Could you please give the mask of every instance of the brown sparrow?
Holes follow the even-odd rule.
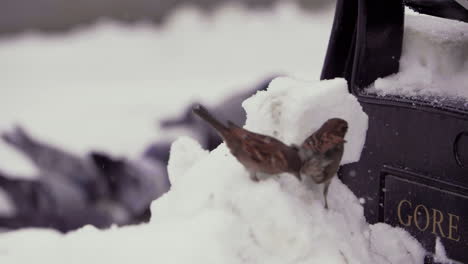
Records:
[[[326,121],[319,129],[306,139],[300,147],[299,153],[303,164],[300,170],[301,177],[310,177],[316,184],[324,183],[324,190],[325,208],[328,208],[327,199],[328,188],[333,177],[336,173],[339,167],[344,150],[344,137],[349,126],[345,120],[337,118],[333,118]]]
[[[223,139],[233,155],[251,174],[251,178],[255,181],[259,180],[257,173],[271,175],[286,172],[293,174],[299,179],[299,173],[302,163],[299,156],[298,148],[293,146],[289,146],[272,137],[251,132],[236,125],[229,121],[227,127],[212,116],[207,109],[200,105],[193,107],[193,112],[211,125],[220,135]]]

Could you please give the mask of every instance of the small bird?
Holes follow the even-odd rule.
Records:
[[[319,184],[324,183],[324,192],[325,208],[328,209],[327,198],[328,188],[333,177],[336,173],[339,167],[343,155],[345,142],[344,138],[348,129],[348,125],[345,120],[337,118],[333,118],[328,120],[315,132],[305,140],[299,148],[299,153],[303,164],[300,170],[301,177],[310,177],[315,183]]]
[[[258,182],[260,174],[266,174],[271,175],[286,172],[294,175],[300,180],[300,175],[301,161],[299,155],[298,148],[294,146],[289,146],[272,137],[251,132],[236,125],[229,121],[227,126],[223,124],[212,116],[207,109],[200,105],[193,107],[193,112],[211,125],[219,134],[223,139],[233,155],[250,173],[251,179]]]

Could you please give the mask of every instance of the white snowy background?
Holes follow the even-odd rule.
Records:
[[[334,10],[318,13],[306,13],[289,4],[282,3],[271,12],[247,11],[235,6],[226,6],[210,17],[204,16],[194,9],[184,8],[175,13],[164,28],[155,28],[148,24],[124,26],[104,21],[91,28],[77,29],[65,35],[51,36],[29,33],[10,39],[0,39],[0,131],[17,123],[23,125],[39,137],[79,153],[92,149],[99,149],[122,155],[137,156],[149,142],[166,137],[156,126],[158,118],[180,113],[183,108],[196,98],[209,105],[234,91],[248,88],[274,73],[293,77],[274,80],[267,92],[259,93],[244,103],[248,116],[246,127],[255,131],[276,136],[288,143],[299,143],[328,118],[338,116],[348,120],[350,127],[343,164],[359,160],[367,127],[367,118],[354,97],[348,95],[345,80],[317,81],[325,53]],[[67,235],[41,230],[26,230],[0,234],[0,263],[149,263],[370,263],[422,263],[425,253],[417,242],[404,231],[384,224],[367,225],[360,202],[338,179],[333,181],[330,192],[330,210],[324,211],[320,195],[289,175],[280,175],[259,183],[251,182],[246,171],[229,153],[223,144],[210,154],[189,138],[183,137],[173,144],[169,169],[172,188],[170,192],[152,204],[153,218],[149,224],[101,231],[87,227]],[[33,167],[2,143],[0,149],[0,169],[19,175],[34,175]],[[0,210],[8,210],[7,201],[0,192]]]
[[[159,118],[177,115],[191,102],[196,99],[208,104],[218,102],[224,95],[250,88],[274,74],[297,76],[308,79],[318,79],[325,54],[333,16],[333,9],[319,13],[307,13],[290,4],[283,4],[272,11],[248,11],[236,6],[225,6],[211,16],[207,16],[192,8],[183,8],[177,11],[163,28],[156,28],[149,24],[140,24],[135,26],[121,25],[104,21],[93,27],[79,28],[65,35],[47,36],[36,33],[25,34],[11,39],[0,39],[0,131],[17,123],[22,124],[38,137],[81,153],[93,148],[109,151],[118,154],[135,155],[151,142],[165,137],[157,131],[157,122]],[[0,168],[15,172],[30,172],[32,168],[3,144],[0,144]]]

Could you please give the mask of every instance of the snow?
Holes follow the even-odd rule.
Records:
[[[449,260],[446,254],[446,251],[439,237],[436,238],[435,248],[434,261],[442,263],[449,263]]]
[[[338,79],[325,82],[316,82],[280,77],[272,81],[267,92],[259,92],[254,96],[245,101],[243,105],[247,113],[246,129],[276,137],[286,143],[300,145],[312,132],[317,130],[326,120],[335,117],[341,118],[348,121],[349,125],[348,133],[345,138],[347,147],[343,155],[342,164],[358,161],[365,141],[365,132],[367,128],[367,117],[362,111],[361,107],[354,96],[348,93],[346,80]]]
[[[460,263],[449,258],[447,256],[445,248],[442,243],[440,237],[437,237],[436,239],[435,248],[435,252],[433,258],[435,262],[443,264],[455,264]]]
[[[169,161],[168,168],[169,179],[171,184],[175,184],[182,176],[175,178],[171,177],[174,175],[184,175],[188,168],[189,168],[199,159],[207,155],[208,151],[201,149],[199,143],[188,137],[181,137],[171,145],[171,157]],[[173,163],[175,159],[177,162]]]
[[[400,71],[396,74],[383,78],[377,79],[374,84],[367,89],[368,92],[375,93],[379,95],[400,95],[406,97],[417,97],[428,98],[432,96],[437,96],[455,98],[464,98],[468,100],[468,24],[463,22],[422,15],[407,15],[405,18],[405,25],[402,56],[400,60]]]
[[[201,149],[198,143],[188,138],[181,138],[172,145],[169,167],[171,190],[151,205],[152,218],[149,224],[101,231],[88,227],[62,237],[53,231],[27,230],[3,234],[0,238],[0,263],[28,263],[33,260],[50,263],[97,263],[104,260],[111,263],[146,262],[151,261],[163,263],[325,263],[337,264],[413,263],[423,263],[425,252],[417,241],[405,231],[384,224],[368,225],[363,215],[363,207],[348,188],[335,178],[330,187],[330,210],[325,210],[322,203],[310,189],[291,175],[283,174],[257,183],[250,180],[248,172],[230,153],[223,143],[210,153]],[[338,115],[350,122],[350,132],[347,136],[345,164],[358,160],[367,128],[367,118],[356,99],[348,93],[346,82],[342,80],[318,81],[301,81],[285,78],[281,78],[273,81],[267,91],[258,93],[244,103],[247,114],[247,127],[272,135],[289,142],[298,143],[304,139],[303,129],[314,130],[324,118]],[[270,112],[270,118],[262,118]]]
[[[461,5],[466,9],[468,9],[468,1],[466,0],[454,0]]]

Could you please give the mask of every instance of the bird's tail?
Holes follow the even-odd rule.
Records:
[[[195,114],[207,122],[213,127],[220,133],[222,137],[225,137],[226,133],[230,130],[212,115],[206,108],[199,104],[194,107],[193,108],[193,113]]]
[[[35,140],[20,126],[16,126],[13,131],[7,132],[3,132],[0,136],[0,137],[4,142],[20,151],[24,152],[24,153],[28,154],[28,150],[36,149],[39,144],[40,146],[40,143]]]

